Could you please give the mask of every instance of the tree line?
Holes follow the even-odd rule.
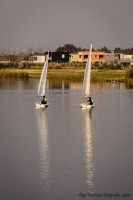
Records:
[[[11,51],[7,51],[1,50],[0,55],[0,60],[7,60],[7,61],[9,60],[13,62],[18,62],[24,60],[24,61],[28,61],[30,56],[37,54],[39,55],[40,54],[44,54],[46,53],[42,50],[44,49],[38,48],[35,50],[33,48],[29,48],[28,50],[24,52],[20,51],[21,52],[15,52],[15,51],[11,53],[9,52]],[[89,49],[81,48],[82,47],[77,47],[73,44],[65,44],[64,46],[60,46],[56,49],[55,50],[55,51],[60,52],[68,51],[70,53],[77,53],[77,52],[86,50],[89,51]],[[133,55],[133,46],[132,48],[122,49],[118,47],[117,47],[114,49],[114,53],[121,53],[129,55]],[[108,53],[112,52],[111,51],[111,50],[105,46],[104,47],[97,49],[93,49],[93,51],[98,51]]]

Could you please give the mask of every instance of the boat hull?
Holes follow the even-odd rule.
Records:
[[[49,106],[49,103],[43,104],[40,102],[36,102],[35,104],[36,108],[45,108]]]
[[[94,108],[94,105],[90,105],[85,103],[84,103],[80,104],[81,109],[82,108],[86,108],[89,109]]]

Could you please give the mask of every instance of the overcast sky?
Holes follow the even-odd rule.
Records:
[[[53,51],[60,46],[63,46],[68,43],[73,43],[77,47],[85,48],[89,48],[91,42],[94,48],[99,48],[105,46],[112,50],[117,47],[124,48],[129,48],[133,47],[133,0],[0,0],[0,50],[8,50],[12,51],[16,50],[20,51],[24,51],[30,48],[36,49],[41,47],[44,51],[49,50]]]

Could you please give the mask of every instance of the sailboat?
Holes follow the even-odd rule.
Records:
[[[38,96],[42,97],[45,96],[46,90],[46,83],[47,75],[48,61],[48,56],[46,56],[46,58],[43,69],[41,75],[38,88]],[[44,108],[49,106],[49,105],[48,101],[46,104],[42,104],[41,102],[37,102],[35,103],[36,107]]]
[[[89,98],[90,93],[90,81],[91,67],[91,59],[92,49],[92,45],[91,43],[90,49],[89,56],[86,64],[84,76],[83,86],[82,93],[83,98],[85,101],[88,96]],[[84,102],[79,105],[83,108],[90,108],[94,107],[94,105],[86,104],[88,103]]]

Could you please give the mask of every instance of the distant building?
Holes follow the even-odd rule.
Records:
[[[46,52],[43,54],[39,54],[39,55],[37,54],[30,56],[30,63],[44,63],[47,55],[48,55],[49,59],[49,61],[61,63],[64,62],[69,62],[69,52]]]
[[[101,64],[106,62],[106,53],[104,52],[99,52],[95,51],[97,52],[92,52],[92,63],[97,63]]]
[[[70,54],[69,57],[69,62],[77,63],[78,61],[78,53],[72,53],[74,54]]]
[[[86,63],[88,59],[89,53],[89,51],[80,51],[82,52],[78,52],[78,59],[76,54],[71,54],[71,58],[70,62],[71,62],[75,61],[75,63],[77,58],[77,62],[82,63]],[[106,53],[104,52],[92,52],[92,56],[91,54],[92,58],[92,63],[105,63],[106,61]]]
[[[133,65],[133,55],[130,55],[120,54],[120,64],[126,64]]]
[[[52,52],[52,62],[56,62],[61,63],[69,62],[69,52]]]
[[[42,55],[34,55],[30,56],[30,62],[33,63],[44,63],[45,61],[45,55],[44,54]]]
[[[115,63],[115,54],[113,50],[111,53],[106,53],[106,63]]]

